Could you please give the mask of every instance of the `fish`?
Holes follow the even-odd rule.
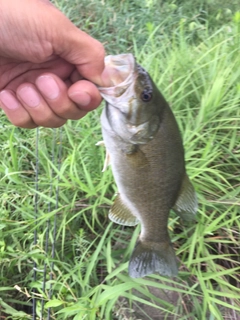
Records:
[[[98,87],[99,91],[106,103],[101,115],[101,124],[103,140],[107,154],[104,166],[104,171],[110,163],[112,171],[118,190],[115,200],[109,212],[109,217],[113,222],[125,226],[134,226],[141,223],[141,231],[130,258],[128,269],[129,276],[133,278],[139,278],[155,273],[165,276],[173,277],[178,274],[178,264],[175,252],[172,245],[168,231],[168,219],[171,208],[184,220],[189,221],[195,220],[198,204],[195,190],[186,172],[183,143],[177,122],[169,105],[146,70],[137,62],[133,55],[129,54],[110,55],[105,58],[105,69],[110,80],[110,87]]]

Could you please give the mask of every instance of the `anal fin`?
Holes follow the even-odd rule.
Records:
[[[120,196],[120,194],[118,194],[114,201],[109,213],[109,219],[114,222],[121,225],[130,226],[134,226],[138,224],[139,222],[137,218],[133,215],[129,209],[122,200]]]
[[[195,220],[195,215],[197,211],[198,207],[197,197],[193,186],[187,174],[185,174],[177,200],[173,208],[172,208],[183,220],[188,221]]]

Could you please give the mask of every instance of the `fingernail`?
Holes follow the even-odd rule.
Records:
[[[36,84],[38,88],[45,97],[51,100],[56,99],[59,95],[60,92],[59,87],[55,80],[50,76],[41,76],[37,78],[36,83]]]
[[[30,107],[37,107],[40,103],[40,98],[38,94],[33,88],[29,86],[26,86],[22,88],[18,91],[18,94],[25,104]]]
[[[5,90],[0,92],[0,100],[5,107],[11,110],[17,109],[19,107],[19,103],[15,96],[10,92]]]
[[[91,97],[87,92],[83,92],[75,91],[77,92],[72,92],[69,96],[75,103],[82,107],[85,107],[89,105],[91,101]]]

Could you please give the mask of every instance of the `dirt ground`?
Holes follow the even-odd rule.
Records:
[[[168,314],[161,310],[154,307],[149,306],[144,303],[135,302],[130,306],[126,298],[119,298],[119,304],[118,309],[116,312],[117,319],[122,320],[177,320],[179,316]],[[155,305],[164,308],[164,301],[168,302],[175,306],[176,306],[176,310],[179,310],[179,304],[186,304],[182,300],[182,295],[178,292],[167,290],[160,290],[154,287],[149,286],[148,289],[150,293],[162,301],[163,302]],[[131,295],[136,295],[140,298],[146,299],[146,296],[141,295],[137,290],[133,290]],[[188,319],[191,320],[191,317]]]

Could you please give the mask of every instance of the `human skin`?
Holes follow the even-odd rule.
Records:
[[[77,28],[74,24],[47,0],[0,0],[0,106],[4,111],[8,118],[14,125],[25,128],[34,128],[38,126],[51,127],[58,127],[62,125],[69,119],[80,119],[89,111],[94,109],[101,103],[101,97],[95,84],[103,86],[109,84],[104,72],[104,59],[105,53],[102,44]]]

